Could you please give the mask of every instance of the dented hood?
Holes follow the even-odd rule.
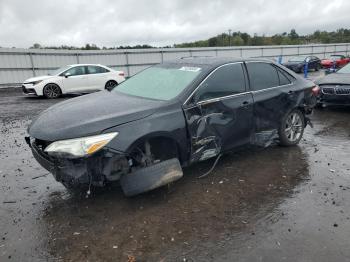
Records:
[[[144,118],[154,113],[156,109],[164,103],[163,101],[145,99],[114,92],[103,91],[71,99],[55,105],[42,112],[28,127],[28,132],[30,136],[41,140],[52,141],[81,137],[98,134],[102,132],[103,130],[129,122]]]

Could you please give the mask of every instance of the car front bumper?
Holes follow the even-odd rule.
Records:
[[[121,175],[128,172],[129,168],[127,159],[125,153],[104,149],[97,153],[91,156],[82,158],[74,159],[52,157],[43,151],[43,147],[33,139],[26,137],[26,142],[31,148],[34,157],[40,165],[50,172],[58,182],[62,183],[67,187],[72,187],[72,188],[84,185],[104,186],[108,182],[116,181],[120,179]]]
[[[27,95],[37,95],[36,90],[31,86],[33,85],[27,85],[23,84],[22,87],[22,92]]]
[[[338,87],[326,86],[328,87],[322,87],[321,90],[321,94],[319,98],[319,103],[321,104],[328,105],[326,104],[333,105],[350,105],[350,88],[346,88]]]

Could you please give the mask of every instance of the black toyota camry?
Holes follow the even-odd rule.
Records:
[[[298,144],[309,121],[307,115],[311,113],[315,103],[319,88],[309,81],[299,77],[291,71],[268,60],[234,58],[184,58],[151,67],[137,74],[110,91],[105,91],[76,98],[55,105],[40,114],[29,126],[27,140],[37,161],[67,187],[72,188],[91,185],[100,186],[119,180],[125,194],[129,196],[137,194],[165,185],[182,177],[182,167],[195,162],[217,157],[226,152],[247,144],[268,145],[271,139],[277,139],[282,146],[292,146]]]

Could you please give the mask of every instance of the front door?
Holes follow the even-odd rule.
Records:
[[[191,143],[191,162],[201,161],[218,155],[222,152],[226,151],[243,144],[249,143],[253,125],[253,98],[251,93],[246,91],[246,77],[242,63],[233,63],[219,67],[208,76],[198,87],[189,100],[184,106],[184,111]]]
[[[62,81],[63,87],[67,93],[74,92],[83,92],[88,90],[88,80],[86,72],[86,67],[84,66],[76,66],[69,69],[65,72],[63,74],[64,77]]]

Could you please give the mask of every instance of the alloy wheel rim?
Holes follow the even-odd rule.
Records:
[[[293,113],[289,115],[286,122],[285,132],[286,136],[289,141],[294,142],[301,138],[302,132],[302,128],[303,130],[302,123],[303,125],[302,120],[298,113]]]
[[[55,85],[48,85],[47,87],[46,85],[45,92],[45,93],[48,97],[53,98],[57,97],[59,94],[59,88]]]

